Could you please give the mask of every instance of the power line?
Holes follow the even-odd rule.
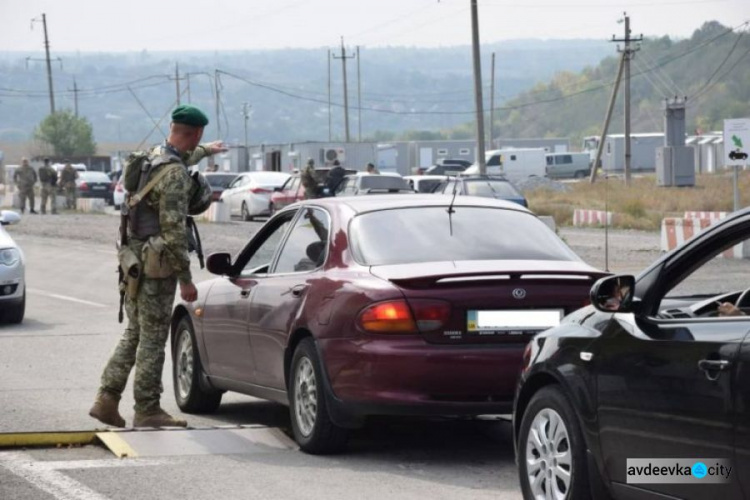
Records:
[[[700,89],[696,91],[694,95],[700,95],[709,85],[713,79],[726,63],[730,58],[736,49],[743,36],[744,32],[740,32],[737,37],[734,44],[728,52],[726,56],[716,68],[703,85]]]

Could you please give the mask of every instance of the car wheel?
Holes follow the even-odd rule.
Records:
[[[533,396],[523,417],[519,434],[518,449],[519,475],[524,498],[528,500],[555,498],[574,500],[591,499],[586,458],[586,447],[574,409],[560,389],[553,386],[543,388]]]
[[[254,217],[250,215],[249,211],[245,202],[243,202],[241,208],[241,214],[242,220],[247,221],[252,221]]]
[[[200,379],[203,374],[203,370],[192,324],[189,318],[185,317],[179,323],[175,332],[175,342],[173,352],[173,384],[176,403],[181,410],[187,413],[212,413],[219,407],[222,397],[222,393],[218,391],[207,390],[201,387]]]
[[[23,321],[25,313],[25,307],[26,295],[24,291],[21,301],[15,304],[8,308],[4,315],[4,320],[9,323],[14,324],[19,324]]]
[[[331,420],[328,411],[322,381],[322,369],[312,338],[306,338],[301,341],[296,349],[292,360],[289,393],[291,419],[294,438],[304,452],[312,454],[327,454],[339,452],[345,448],[348,436],[348,431],[335,425]]]
[[[580,179],[586,177],[586,173],[583,171],[577,171],[575,174],[575,178]]]

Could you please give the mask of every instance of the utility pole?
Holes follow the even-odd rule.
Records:
[[[332,140],[332,126],[331,103],[331,60],[332,56],[330,48],[328,49],[328,55],[327,59],[328,65],[328,139],[330,143]]]
[[[591,168],[590,181],[592,184],[596,181],[598,167],[601,156],[606,138],[607,133],[616,100],[617,94],[625,63],[625,54],[623,53],[620,59],[618,67],[618,72],[613,87],[607,111],[602,129],[602,133],[600,137],[596,155]]]
[[[477,141],[477,163],[479,167],[479,172],[482,176],[486,174],[485,141],[482,88],[481,66],[479,36],[477,0],[471,0],[472,43],[473,55],[474,82],[476,113]]]
[[[630,112],[631,104],[630,81],[630,61],[633,57],[636,51],[640,49],[639,45],[632,46],[631,42],[641,42],[643,38],[641,34],[638,38],[631,38],[630,19],[626,12],[624,15],[624,38],[620,39],[612,39],[613,42],[624,42],[624,47],[622,51],[624,58],[625,90],[624,103],[624,123],[625,145],[625,162],[624,167],[625,181],[626,185],[630,185],[631,179],[631,142],[630,138],[631,120]],[[618,45],[618,51],[620,50]]]
[[[217,139],[220,140],[221,138],[220,107],[220,83],[219,70],[215,70],[215,111],[216,121]]]
[[[79,114],[78,97],[78,93],[79,91],[77,87],[77,83],[75,77],[74,80],[73,90],[74,96],[74,107],[75,117],[78,118]]]
[[[244,142],[246,151],[248,148],[248,131],[249,109],[252,107],[246,102],[244,102],[243,105],[244,127]]]
[[[358,105],[358,142],[362,142],[362,134],[361,111],[361,78],[360,63],[361,59],[360,54],[360,47],[356,46],[357,72],[357,87],[358,97],[357,101]]]
[[[346,54],[343,37],[341,37],[341,56],[333,56],[334,59],[341,59],[342,63],[344,99],[344,110],[345,132],[345,142],[350,143],[349,115],[348,102],[348,87],[347,83],[346,60],[356,57],[355,55],[347,56]]]
[[[46,19],[46,14],[43,13],[41,20],[43,24],[44,38],[44,42],[46,54],[46,62],[48,82],[49,91],[50,109],[51,114],[55,114],[55,108],[53,84],[50,51],[50,47]],[[32,19],[32,30],[34,22],[39,22],[38,18]]]
[[[495,97],[495,53],[493,51],[491,61],[491,95],[490,102],[489,135],[489,140],[490,148],[493,148],[494,132],[494,119]]]
[[[189,105],[191,102],[191,96],[190,77],[190,73],[186,73],[185,80],[186,78],[186,86],[187,98]]]
[[[181,102],[180,81],[179,68],[179,64],[175,62],[175,78],[176,86],[177,102],[177,106],[180,106]]]

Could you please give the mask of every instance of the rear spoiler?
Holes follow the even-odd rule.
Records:
[[[532,280],[551,280],[558,281],[563,280],[578,281],[583,280],[593,282],[603,277],[611,275],[611,273],[593,271],[589,272],[579,271],[553,271],[543,270],[541,271],[520,271],[489,273],[485,272],[445,274],[430,276],[410,276],[391,278],[386,278],[391,282],[397,285],[415,288],[426,288],[437,285],[448,285],[473,281],[509,281]]]

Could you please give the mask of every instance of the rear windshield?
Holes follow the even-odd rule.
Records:
[[[431,179],[429,180],[421,180],[418,184],[418,192],[423,193],[432,193],[437,186],[443,182],[441,179]]]
[[[398,190],[402,189],[407,190],[412,190],[404,179],[400,177],[380,175],[369,175],[367,176],[362,176],[360,183],[360,189],[365,190],[369,189],[384,190]]]
[[[229,185],[237,176],[236,174],[228,174],[224,175],[220,174],[218,175],[207,175],[205,176],[210,186],[216,188],[227,188]]]
[[[289,174],[274,172],[259,172],[250,174],[249,176],[256,184],[261,185],[265,185],[280,186],[284,184],[289,177]]]
[[[466,194],[474,196],[489,197],[515,198],[519,198],[523,196],[508,182],[495,180],[467,180],[465,182]]]
[[[88,182],[106,182],[110,184],[111,180],[107,174],[102,172],[93,172],[87,171],[85,172],[79,172],[79,179],[84,180]]]
[[[366,265],[383,265],[445,261],[482,260],[526,260],[577,261],[581,260],[546,225],[530,213],[512,210],[495,208],[454,206],[454,214],[449,217],[446,206],[433,207],[405,208],[378,211],[359,215],[352,222],[350,228],[350,240],[357,260]]]

